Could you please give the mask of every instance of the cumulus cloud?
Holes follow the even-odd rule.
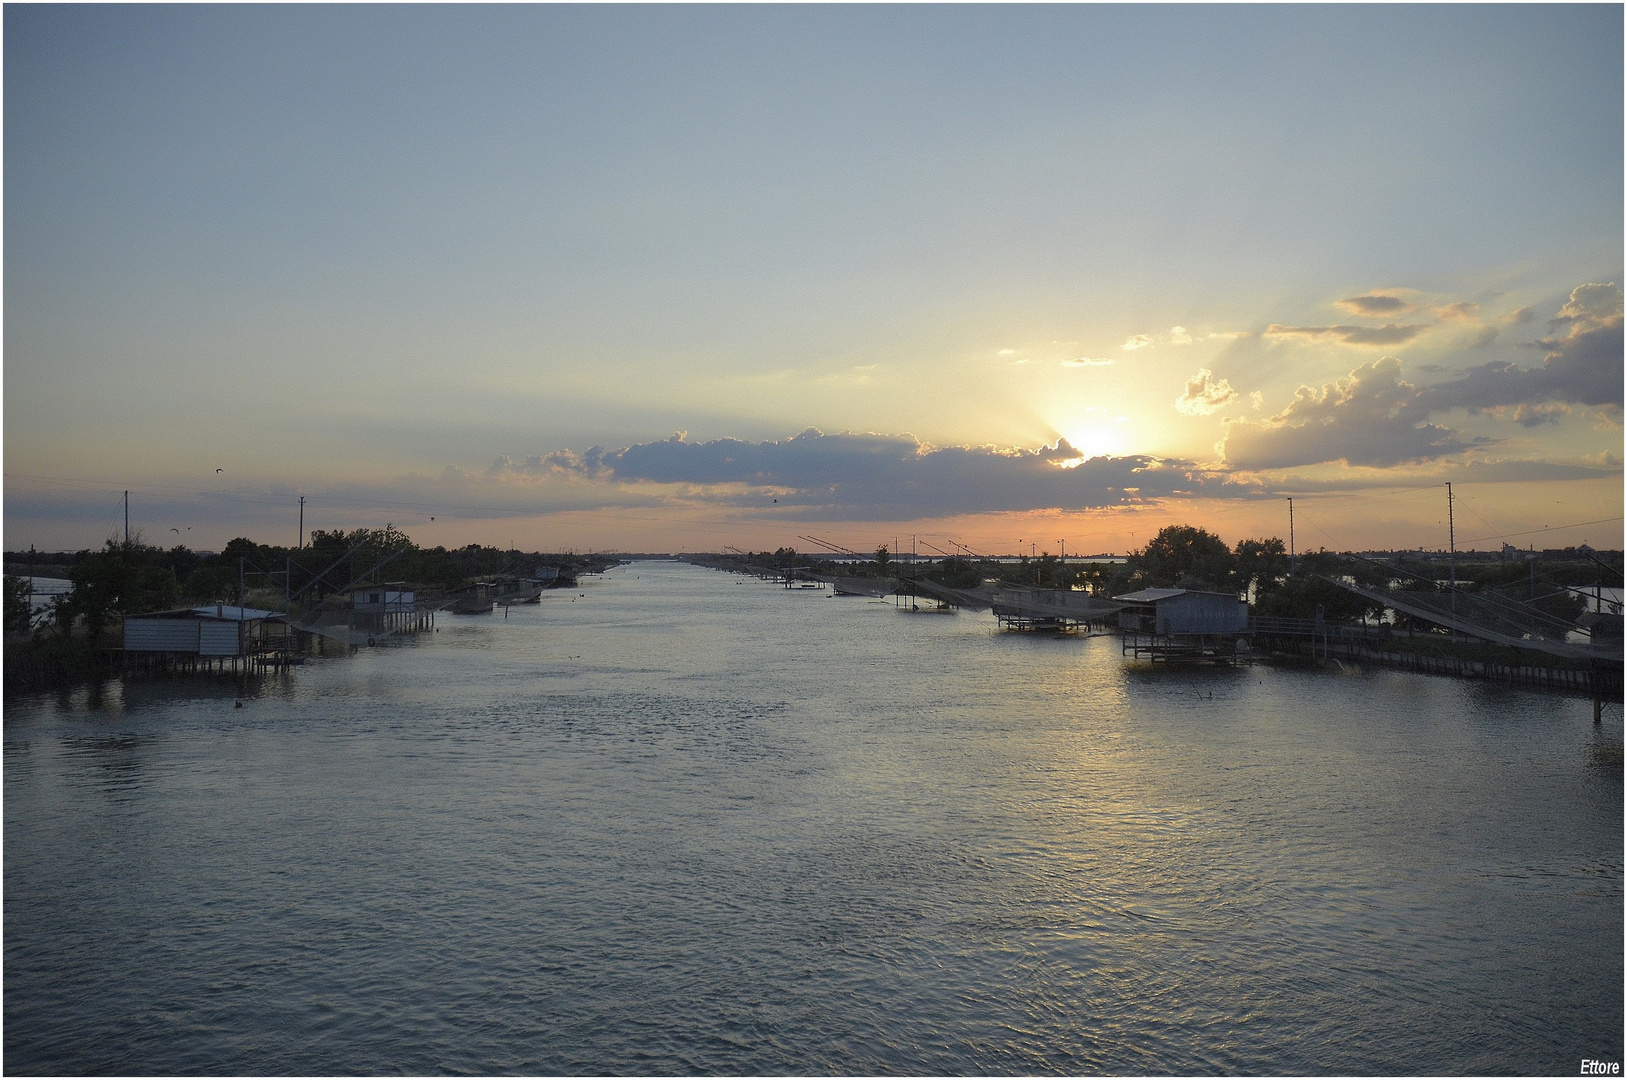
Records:
[[[1270,324],[1264,334],[1268,337],[1336,342],[1358,346],[1384,346],[1402,344],[1410,340],[1428,328],[1426,324],[1392,324],[1376,327],[1368,327],[1349,325],[1315,326],[1292,326]]]
[[[1192,344],[1193,339],[1190,333],[1182,326],[1173,326],[1168,337],[1168,343],[1178,345],[1187,345]]]
[[[1077,357],[1064,359],[1060,363],[1065,367],[1084,367],[1107,366],[1114,364],[1114,360],[1110,358]]]
[[[1388,357],[1361,365],[1345,377],[1316,389],[1302,385],[1286,410],[1265,420],[1230,419],[1222,449],[1228,465],[1243,470],[1276,469],[1338,461],[1357,466],[1385,467],[1426,461],[1464,450],[1478,444],[1460,438],[1454,431],[1428,422],[1428,410],[1417,387],[1400,379],[1401,363],[1397,358]]]
[[[1450,321],[1477,322],[1479,318],[1479,306],[1478,302],[1460,301],[1447,304],[1437,309],[1436,314],[1441,320]]]
[[[1507,325],[1515,325],[1530,322],[1534,317],[1534,307],[1524,307],[1505,315],[1501,321]]]
[[[1227,380],[1215,378],[1209,369],[1201,368],[1197,373],[1186,381],[1182,395],[1175,402],[1176,411],[1189,415],[1205,415],[1212,414],[1237,397],[1237,393]]]
[[[1087,458],[1065,440],[1036,449],[957,446],[930,447],[907,435],[844,433],[827,435],[812,427],[788,439],[760,443],[727,438],[695,443],[679,437],[612,450],[595,447],[578,454],[568,450],[538,457],[535,468],[575,473],[583,478],[626,485],[686,485],[687,497],[786,515],[848,520],[877,520],[987,512],[1104,507],[1190,494],[1246,493],[1252,490],[1188,463],[1141,455]]]
[[[1580,285],[1573,290],[1566,304],[1562,306],[1558,316],[1558,321],[1583,321],[1597,323],[1612,319],[1619,320],[1623,313],[1623,295],[1619,286],[1612,282],[1603,284],[1592,283]]]
[[[1535,343],[1547,353],[1541,366],[1526,369],[1508,362],[1492,362],[1474,367],[1459,377],[1426,389],[1421,401],[1432,410],[1459,408],[1488,412],[1503,408],[1557,402],[1579,405],[1622,405],[1623,341],[1622,291],[1616,284],[1586,284],[1576,288],[1551,324],[1557,332]]]
[[[1414,306],[1400,297],[1385,293],[1370,293],[1370,294],[1338,300],[1335,305],[1360,316],[1373,317],[1392,317],[1413,310]]]
[[[1128,352],[1137,349],[1143,349],[1152,344],[1152,339],[1145,334],[1134,334],[1123,344],[1118,347]]]

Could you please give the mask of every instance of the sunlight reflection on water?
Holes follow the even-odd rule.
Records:
[[[914,617],[866,600],[786,590],[676,564],[639,564],[502,618],[443,616],[438,634],[300,668],[234,708],[230,685],[147,683],[7,703],[5,735],[5,1049],[9,1072],[222,1072],[1559,1072],[1584,1055],[1621,1060],[1623,868],[1619,714],[1596,733],[1587,702],[1392,672],[1342,675],[1265,667],[1203,672],[1127,666],[1114,641],[999,634],[986,616]]]

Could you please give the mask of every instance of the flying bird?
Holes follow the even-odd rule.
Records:
[[[215,470],[217,474],[222,473],[223,473],[223,469],[222,468],[218,468]]]

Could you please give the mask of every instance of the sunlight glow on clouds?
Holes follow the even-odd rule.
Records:
[[[1335,301],[1335,305],[1357,315],[1369,317],[1393,317],[1414,310],[1414,305],[1399,296],[1388,293],[1375,292],[1366,295],[1348,298]]]
[[[1252,506],[1267,468],[1326,489],[1457,475],[1514,483],[1578,482],[1554,497],[1621,503],[1599,476],[1622,460],[1622,9],[1611,5],[956,6],[15,6],[7,7],[6,515],[22,547],[49,516],[62,543],[95,544],[124,489],[187,489],[230,539],[248,504],[219,501],[229,483],[274,499],[326,491],[336,514],[561,514],[649,515],[649,539],[667,512],[710,522],[722,544],[736,524],[783,517],[1166,512]],[[76,511],[68,489],[23,493],[25,476],[88,485]],[[1529,492],[1506,496],[1509,520],[1531,513]],[[1360,118],[1382,145],[1329,117]]]
[[[1266,337],[1325,342],[1329,341],[1358,346],[1390,346],[1407,342],[1429,328],[1426,324],[1388,324],[1378,327],[1369,327],[1349,325],[1313,326],[1289,326],[1272,323],[1265,330]]]
[[[1175,402],[1176,410],[1187,415],[1199,416],[1211,414],[1237,398],[1237,391],[1224,379],[1216,379],[1208,368],[1201,368],[1196,375],[1187,380],[1183,393]]]
[[[1140,455],[1122,456],[1089,455],[1065,439],[1035,449],[959,446],[931,447],[909,436],[851,433],[826,434],[811,428],[784,440],[753,443],[729,438],[690,443],[681,432],[665,440],[610,450],[594,447],[579,454],[565,450],[516,462],[500,458],[488,473],[494,477],[572,477],[622,486],[688,485],[691,495],[740,509],[812,519],[898,520],[927,515],[1097,508],[1138,503],[1157,498],[1221,492],[1248,493],[1251,489],[1188,463]]]

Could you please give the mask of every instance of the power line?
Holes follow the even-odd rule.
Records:
[[[1528,530],[1520,532],[1513,532],[1470,540],[1465,543],[1474,543],[1496,539],[1506,539],[1506,537],[1532,535],[1552,531],[1562,531],[1589,525],[1600,524],[1623,520],[1622,515],[1603,519],[1599,519],[1559,526],[1545,526],[1540,529]]]

